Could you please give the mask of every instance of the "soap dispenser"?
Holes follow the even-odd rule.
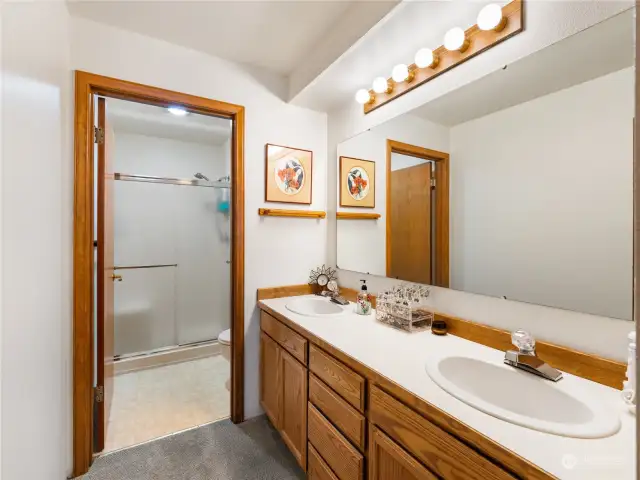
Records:
[[[367,315],[371,314],[371,308],[372,304],[371,301],[371,297],[367,290],[366,280],[360,280],[362,283],[361,291],[358,293],[355,306],[355,312],[360,315]]]

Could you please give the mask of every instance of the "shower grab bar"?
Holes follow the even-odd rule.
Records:
[[[170,184],[188,186],[195,186],[215,188],[231,188],[230,183],[225,181],[211,181],[195,179],[185,179],[166,177],[162,177],[142,175],[118,173],[114,173],[114,180],[128,181],[152,183]]]
[[[165,264],[145,265],[123,266],[115,266],[114,265],[113,270],[123,270],[140,269],[155,268],[172,267],[176,267],[178,266],[177,262],[176,264]]]

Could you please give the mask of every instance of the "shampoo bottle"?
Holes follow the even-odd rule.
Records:
[[[366,280],[359,280],[363,283],[361,289],[357,296],[355,307],[355,312],[360,315],[369,315],[371,312],[371,297],[368,292],[366,284]]]

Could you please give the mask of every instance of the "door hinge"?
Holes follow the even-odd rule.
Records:
[[[430,185],[431,185],[431,189],[435,189],[436,187],[436,180],[435,178],[431,178]]]
[[[99,145],[104,144],[105,133],[103,127],[98,127],[94,126],[94,142]]]
[[[103,403],[104,399],[104,386],[100,385],[94,388],[94,394],[95,402],[98,403]]]

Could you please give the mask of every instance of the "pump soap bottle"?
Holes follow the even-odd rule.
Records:
[[[371,306],[372,308],[371,298],[366,285],[366,280],[360,280],[362,283],[361,291],[358,293],[355,306],[355,312],[360,315],[367,315],[371,314]]]

